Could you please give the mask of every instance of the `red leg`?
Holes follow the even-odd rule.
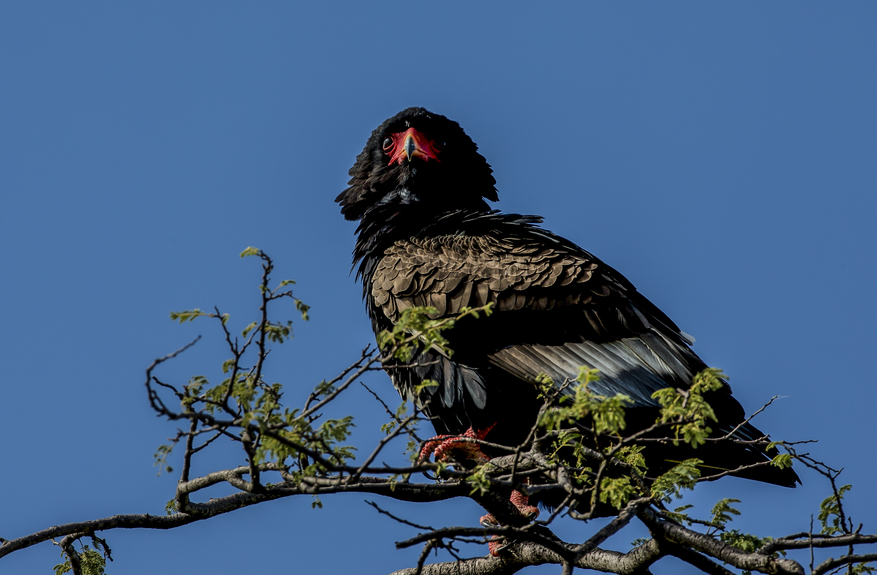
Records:
[[[536,519],[539,515],[539,511],[537,507],[529,505],[528,500],[528,496],[517,490],[513,490],[510,497],[510,501],[524,517],[531,521]],[[514,543],[514,541],[509,541],[500,536],[492,536],[488,543],[489,552],[491,556],[497,557],[501,556],[502,551]],[[480,518],[481,525],[485,527],[496,527],[501,525],[491,513]]]
[[[488,544],[488,549],[491,556],[495,557],[499,557],[501,553],[509,544],[503,536],[494,535],[490,537]],[[480,517],[480,523],[482,526],[487,528],[500,526],[499,522],[490,514]]]
[[[539,510],[537,507],[529,505],[528,500],[528,496],[517,490],[513,490],[511,494],[510,500],[518,509],[521,514],[531,520],[533,520],[537,518],[539,514]]]
[[[501,552],[506,548],[505,542],[503,538],[497,536],[493,536],[488,542],[488,546],[489,554],[494,557],[501,557]]]

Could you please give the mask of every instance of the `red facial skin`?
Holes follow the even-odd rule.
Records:
[[[384,151],[390,158],[388,165],[398,162],[401,165],[406,158],[410,161],[413,157],[418,157],[425,161],[432,159],[438,162],[438,151],[433,142],[422,133],[413,128],[411,128],[404,132],[389,134],[388,136],[392,141],[391,145],[385,146]],[[410,156],[407,150],[411,149]]]

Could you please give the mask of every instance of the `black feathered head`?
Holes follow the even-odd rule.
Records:
[[[402,111],[384,122],[374,131],[350,171],[349,187],[336,198],[346,219],[358,220],[371,213],[378,217],[397,217],[403,213],[417,213],[437,215],[448,210],[465,209],[490,210],[485,200],[498,201],[492,170],[484,157],[477,152],[477,146],[456,122],[417,106]]]

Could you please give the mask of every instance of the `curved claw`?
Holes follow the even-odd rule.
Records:
[[[446,435],[439,435],[426,441],[421,449],[417,462],[420,463],[425,460],[429,460],[431,455],[435,454],[437,459],[439,459],[438,454],[438,450],[441,445],[452,438],[456,438],[458,436]]]
[[[497,535],[490,536],[488,543],[489,554],[494,557],[499,557],[501,552],[510,546],[514,542],[507,541],[505,537]],[[480,518],[479,522],[484,528],[499,527],[499,523],[491,513]]]
[[[505,540],[505,538],[498,536],[493,536],[488,542],[488,547],[490,555],[494,557],[500,557],[502,552],[513,544]]]

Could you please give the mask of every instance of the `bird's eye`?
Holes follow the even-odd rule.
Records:
[[[384,139],[382,146],[384,151],[388,152],[392,149],[393,145],[393,139],[389,136]]]

